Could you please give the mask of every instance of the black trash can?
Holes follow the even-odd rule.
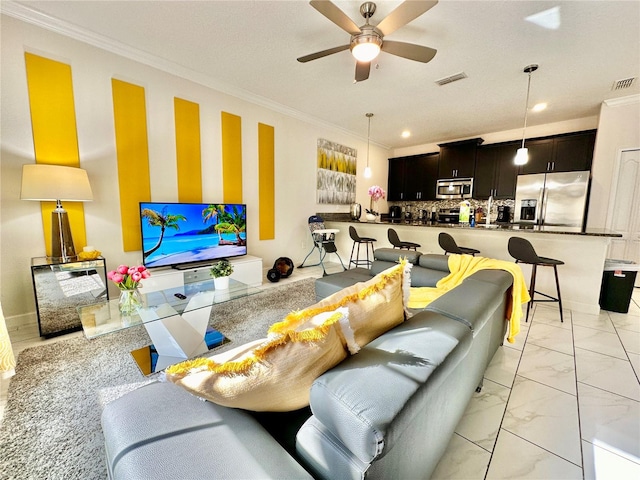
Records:
[[[601,308],[605,310],[620,313],[628,313],[630,303],[637,273],[639,265],[631,261],[621,260],[606,259],[604,269],[599,302]]]

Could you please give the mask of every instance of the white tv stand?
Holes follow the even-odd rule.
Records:
[[[210,279],[210,274],[209,272],[211,265],[204,265],[191,268],[180,270],[170,268],[162,269],[150,270],[151,276],[142,282],[143,288],[142,292],[145,293],[183,286],[187,284],[193,283]],[[262,258],[246,255],[245,256],[230,258],[229,260],[235,268],[231,278],[254,287],[258,287],[262,285]]]

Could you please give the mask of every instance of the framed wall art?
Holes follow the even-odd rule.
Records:
[[[357,149],[341,145],[325,139],[318,139],[317,146],[317,203],[324,204],[351,204],[355,202],[356,190]]]

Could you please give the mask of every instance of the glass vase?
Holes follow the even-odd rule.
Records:
[[[140,293],[138,287],[133,289],[123,289],[120,291],[119,304],[119,310],[122,315],[128,316],[134,314],[137,310],[137,309],[143,305],[142,297]]]

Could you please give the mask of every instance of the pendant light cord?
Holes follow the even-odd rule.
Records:
[[[532,64],[525,67],[524,72],[528,74],[528,83],[526,100],[525,105],[524,119],[523,134],[522,144],[521,148],[524,148],[525,143],[527,122],[528,114],[528,109],[530,94],[531,77],[532,73],[538,69],[538,64]]]
[[[367,113],[366,115],[368,118],[368,124],[367,143],[367,169],[369,166],[369,159],[370,139],[371,118],[373,115],[373,113]]]

